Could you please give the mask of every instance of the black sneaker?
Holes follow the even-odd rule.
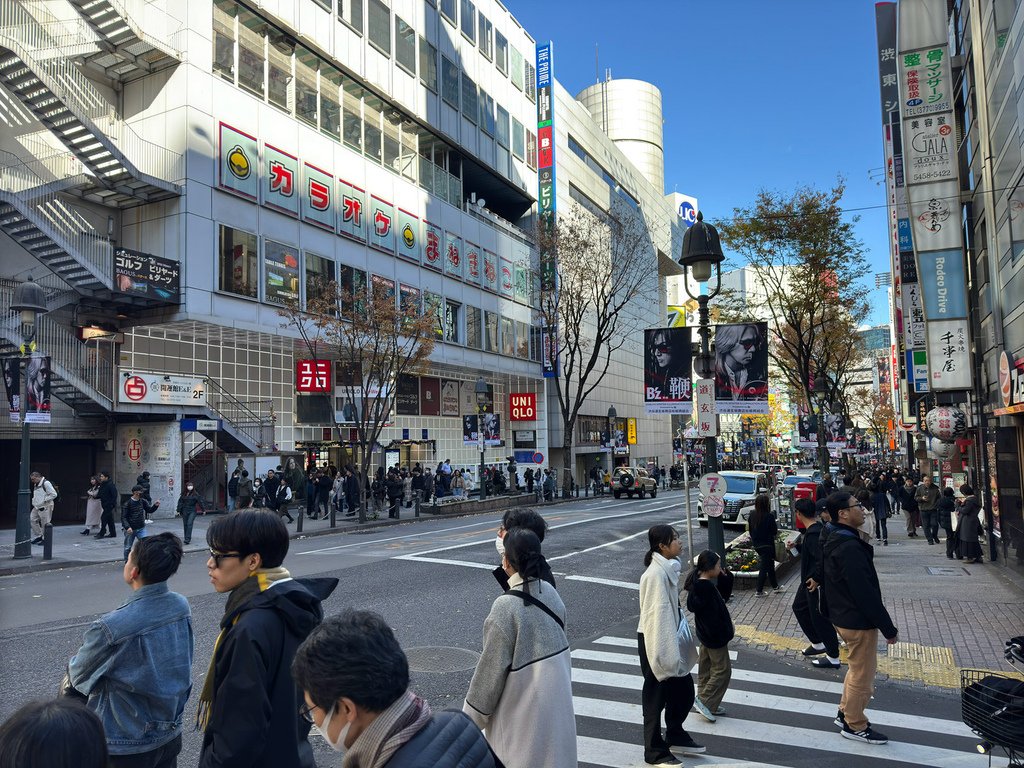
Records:
[[[840,709],[833,721],[836,726],[840,728],[845,728],[845,715]]]
[[[667,738],[666,740],[670,747],[679,751],[685,754],[701,754],[706,752],[706,746],[699,744],[693,740],[689,733],[681,737]]]
[[[37,537],[31,541],[32,544],[37,545],[41,545],[45,542],[44,541],[42,537]]]
[[[877,745],[888,743],[888,737],[881,733],[874,730],[869,726],[863,730],[859,731],[854,731],[844,724],[843,728],[840,732],[843,737],[849,739]]]

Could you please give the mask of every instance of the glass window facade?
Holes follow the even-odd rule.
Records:
[[[258,253],[257,238],[255,234],[232,228],[224,225],[220,225],[218,239],[218,290],[250,298],[258,298],[259,292]]]
[[[264,301],[271,304],[288,305],[297,305],[299,298],[299,258],[297,248],[271,240],[264,239]]]
[[[420,82],[426,87],[432,91],[437,92],[437,49],[420,36],[419,41],[419,68]]]
[[[479,308],[471,306],[466,306],[466,346],[477,349],[482,349],[482,314]]]
[[[398,64],[412,74],[416,74],[416,31],[396,14],[395,19],[395,59]]]
[[[521,160],[525,159],[525,126],[513,117],[511,120],[512,127],[511,132],[512,146],[511,148],[514,156]]]
[[[462,115],[475,124],[478,122],[479,101],[477,87],[474,81],[463,72],[461,75],[462,85],[461,89],[462,97]]]
[[[479,48],[484,57],[491,60],[493,55],[492,24],[482,13],[478,13],[478,42]]]
[[[507,75],[508,71],[508,40],[499,30],[495,30],[495,64],[497,68],[503,75]]]
[[[442,99],[457,110],[460,106],[460,74],[457,65],[446,57],[442,55],[441,59],[442,65]]]
[[[461,20],[461,30],[463,35],[467,37],[472,42],[476,43],[476,17],[475,8],[471,0],[461,0],[460,8]]]
[[[355,31],[361,34],[364,28],[363,17],[363,6],[364,0],[338,0],[338,15],[341,20]]]
[[[367,0],[367,33],[370,43],[382,53],[389,57],[391,53],[391,29],[390,8],[380,0]]]
[[[498,339],[498,315],[492,312],[484,311],[484,349],[488,352],[498,353],[500,351]]]
[[[456,302],[446,299],[444,307],[444,341],[451,343],[461,343],[461,335],[460,331],[461,325],[462,305]]]
[[[457,0],[440,0],[439,10],[443,18],[444,18],[454,26],[457,22]]]
[[[321,298],[330,298],[332,290],[331,286],[337,279],[335,261],[307,252],[304,255],[305,277],[305,301],[307,306]]]

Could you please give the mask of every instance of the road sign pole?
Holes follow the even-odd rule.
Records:
[[[686,515],[686,526],[687,542],[688,562],[692,567],[694,558],[693,547],[692,525],[691,504],[688,471],[688,462],[684,455],[683,466],[684,492]]]

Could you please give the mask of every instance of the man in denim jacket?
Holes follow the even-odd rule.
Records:
[[[194,638],[189,604],[184,597],[169,590],[166,581],[177,571],[183,555],[181,540],[167,532],[137,540],[124,566],[123,577],[134,593],[123,606],[97,619],[86,632],[83,645],[69,663],[68,680],[73,689],[88,698],[88,705],[103,720],[112,768],[175,768],[181,747],[182,716],[190,693]]]

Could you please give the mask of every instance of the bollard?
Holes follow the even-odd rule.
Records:
[[[53,528],[52,524],[48,523],[44,526],[43,541],[43,560],[52,560],[52,548]]]
[[[589,485],[589,483],[584,486],[585,498],[589,498],[590,483]]]
[[[305,511],[300,508],[297,513],[296,518],[296,533],[302,533],[303,529],[303,523],[305,515]]]
[[[336,526],[336,517],[337,507],[332,500],[328,504],[330,511],[330,518],[329,527],[333,530]]]
[[[414,515],[417,519],[420,517],[421,507],[421,499],[422,493],[419,489],[414,492],[415,506],[415,510]]]

